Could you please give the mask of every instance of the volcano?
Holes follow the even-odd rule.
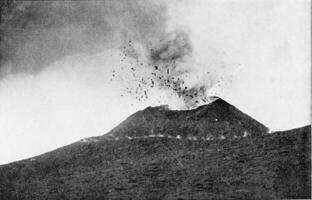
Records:
[[[167,106],[149,107],[142,111],[136,113],[131,116],[114,129],[104,136],[106,138],[121,138],[125,137],[129,138],[148,137],[171,137],[200,139],[205,140],[224,139],[226,138],[231,139],[245,137],[248,135],[258,136],[268,132],[268,128],[259,122],[253,119],[236,108],[222,99],[215,96],[215,99],[212,103],[198,107],[197,109],[191,110],[183,110],[179,111],[169,110]]]
[[[0,199],[143,199],[266,199],[289,198],[311,198],[310,134],[311,126],[304,127],[288,131],[269,133],[268,128],[250,117],[220,98],[216,98],[212,103],[198,107],[197,109],[176,111],[170,110],[165,106],[149,107],[132,115],[118,126],[103,136],[86,138],[72,144],[38,156],[5,165],[0,166]]]

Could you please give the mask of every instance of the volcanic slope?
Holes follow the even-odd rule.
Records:
[[[310,161],[310,141],[311,125],[289,131],[268,133],[266,127],[245,115],[229,104],[222,100],[217,101],[190,111],[170,111],[162,107],[148,108],[133,115],[107,134],[103,136],[88,138],[45,154],[28,159],[0,166],[0,199],[110,199],[265,199],[288,198],[311,198],[310,187],[311,168]],[[229,129],[223,130],[218,123],[226,124],[228,122]],[[188,130],[183,132],[183,128],[176,130],[180,123]],[[167,129],[156,129],[163,123]],[[172,128],[171,132],[166,132],[168,128]],[[205,127],[205,121],[210,125]],[[145,127],[136,132],[141,126]]]

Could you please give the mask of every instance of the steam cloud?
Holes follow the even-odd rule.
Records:
[[[17,73],[29,73],[34,74],[43,70],[50,64],[66,56],[81,53],[91,54],[111,49],[121,48],[124,57],[134,60],[130,69],[137,82],[135,88],[127,88],[128,92],[141,100],[147,99],[149,90],[154,87],[170,91],[184,101],[184,108],[193,108],[208,101],[206,94],[207,90],[212,84],[211,79],[208,75],[200,76],[195,72],[191,59],[192,55],[192,46],[187,31],[179,30],[167,33],[167,12],[165,4],[158,1],[134,0],[129,1],[119,0],[104,0],[100,1],[92,0],[87,1],[9,1],[1,4],[0,42],[0,77]],[[140,71],[148,69],[150,73],[142,75]],[[113,76],[117,76],[117,70],[113,71]]]

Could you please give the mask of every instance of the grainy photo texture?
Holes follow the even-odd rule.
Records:
[[[310,1],[303,0],[63,0],[0,0],[0,200],[123,199],[203,199],[311,199],[311,112],[310,94],[311,90],[310,51],[311,38]]]

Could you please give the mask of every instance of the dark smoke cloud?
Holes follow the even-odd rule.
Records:
[[[52,1],[6,1],[1,4],[0,41],[0,78],[9,74],[22,73],[36,74],[54,62],[71,55],[84,53],[91,54],[112,49],[119,49],[124,56],[134,60],[129,68],[137,84],[133,87],[127,87],[128,92],[139,100],[143,100],[148,98],[149,89],[156,87],[169,91],[184,101],[184,108],[193,108],[202,103],[207,102],[206,93],[209,87],[200,77],[196,78],[193,73],[194,67],[191,61],[192,53],[192,47],[188,32],[184,30],[167,31],[167,8],[164,3],[157,0],[96,0],[74,1]],[[142,75],[143,68],[148,68],[151,73]],[[192,81],[188,80],[194,76]],[[116,69],[113,76],[116,76]]]
[[[162,35],[166,27],[166,6],[163,5],[156,1],[136,0],[127,1],[127,0],[87,0],[83,1],[5,1],[1,3],[0,42],[0,76],[4,76],[11,73],[33,73],[38,72],[54,61],[58,60],[65,56],[80,53],[95,53],[105,49],[116,48],[123,41],[130,37],[136,40],[144,43],[151,38],[157,38]]]
[[[192,53],[192,49],[189,38],[187,33],[180,30],[181,31],[176,31],[169,34],[162,40],[157,44],[154,45],[150,50],[150,58],[152,62],[156,64],[160,62],[161,63],[166,63],[182,61],[186,56],[191,54]]]

